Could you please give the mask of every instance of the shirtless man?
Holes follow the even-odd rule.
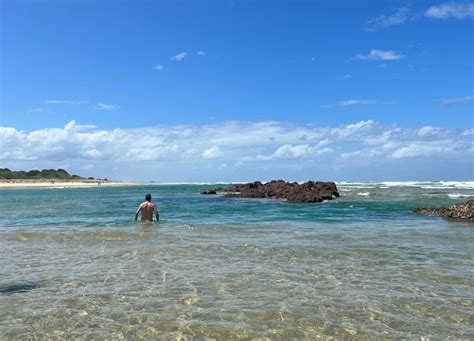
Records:
[[[151,194],[146,194],[145,199],[146,201],[141,204],[140,205],[136,211],[135,216],[135,221],[136,221],[140,212],[141,212],[141,221],[145,221],[152,222],[153,220],[153,214],[155,214],[157,222],[158,220],[159,222],[159,214],[157,208],[155,204],[151,202]]]

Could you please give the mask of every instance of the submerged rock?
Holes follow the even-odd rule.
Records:
[[[448,218],[469,220],[474,222],[474,198],[465,203],[453,205],[447,208],[440,207],[428,208],[418,208],[414,210],[415,213],[420,214],[432,216],[439,216]]]
[[[301,184],[294,182],[288,182],[281,180],[273,180],[267,183],[263,183],[259,181],[243,184],[237,184],[222,188],[223,187],[212,189],[216,192],[226,192],[225,197],[252,198],[262,198],[285,199],[290,202],[299,203],[308,203],[321,202],[324,200],[331,200],[335,197],[339,197],[340,195],[334,182],[318,182],[311,181]]]
[[[19,283],[0,284],[0,294],[8,294],[25,292],[31,290],[35,289],[40,287],[40,285],[36,283],[26,282],[23,283],[21,282]]]

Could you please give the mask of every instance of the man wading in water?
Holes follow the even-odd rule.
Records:
[[[157,207],[152,201],[151,203],[151,194],[146,194],[145,199],[146,201],[141,204],[140,205],[136,211],[135,216],[135,221],[136,221],[140,212],[141,212],[141,221],[145,221],[152,222],[153,220],[153,214],[155,214],[157,222],[158,220],[159,222],[159,215]]]

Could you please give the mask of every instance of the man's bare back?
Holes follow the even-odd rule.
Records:
[[[151,195],[147,194],[145,198],[147,200],[146,201],[139,205],[138,209],[136,210],[135,217],[135,222],[137,219],[139,214],[141,213],[141,221],[153,221],[153,215],[155,215],[158,222],[159,218],[159,214],[157,208],[157,206],[152,202],[151,201]]]

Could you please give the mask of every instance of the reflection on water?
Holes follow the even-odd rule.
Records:
[[[185,191],[172,192],[161,198],[163,222],[150,224],[132,222],[134,204],[118,203],[113,211],[98,217],[103,223],[92,223],[88,212],[69,212],[70,227],[50,212],[50,208],[38,209],[39,225],[26,224],[17,226],[11,217],[1,216],[0,245],[0,287],[33,284],[28,290],[9,290],[8,294],[0,292],[0,339],[194,339],[315,339],[326,336],[344,339],[355,337],[366,339],[460,338],[473,339],[474,290],[472,281],[474,270],[474,226],[470,224],[435,218],[414,216],[407,209],[426,192],[413,191],[400,202],[394,192],[383,196],[381,190],[359,200],[356,193],[337,202],[314,206],[262,202],[240,201],[235,205],[240,215],[248,209],[238,224],[227,220],[199,223],[197,212],[167,212],[166,207],[172,206],[181,209],[193,201],[206,217],[213,210],[219,218],[226,213],[237,222],[237,215],[229,209],[231,203],[221,198],[201,198]],[[119,199],[125,192],[107,189],[100,196]],[[80,200],[79,193],[71,192],[68,200]],[[43,194],[28,193],[34,202]],[[267,219],[254,213],[263,211],[267,214]],[[94,200],[86,191],[89,202]],[[380,200],[370,199],[377,194]],[[178,218],[189,214],[189,219]]]

